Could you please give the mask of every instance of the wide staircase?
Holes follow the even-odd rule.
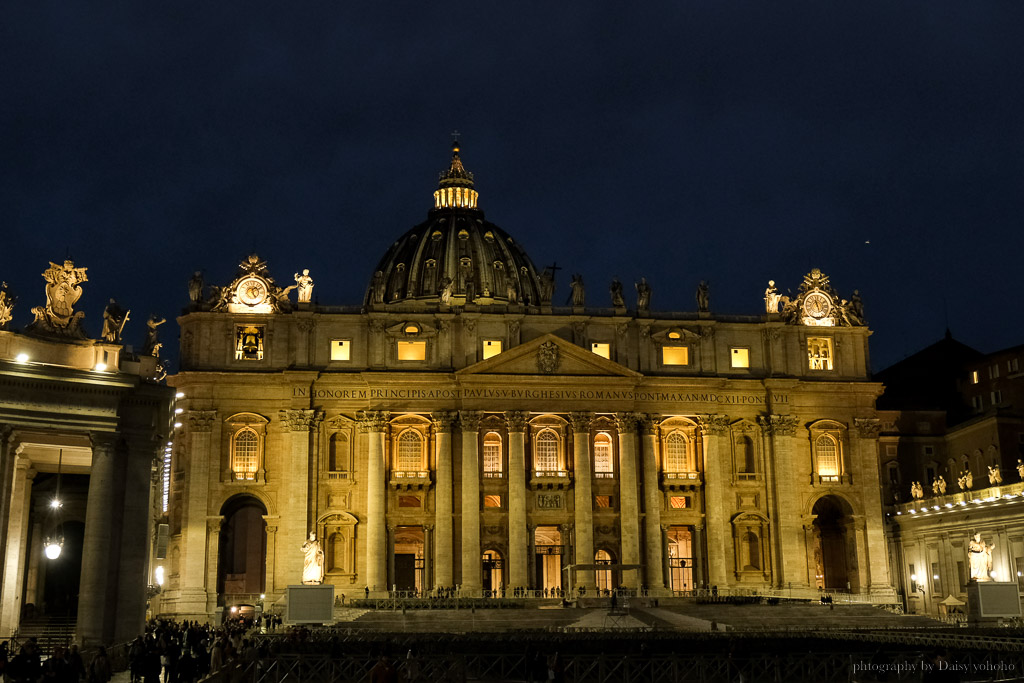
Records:
[[[35,638],[41,655],[45,657],[52,653],[55,647],[68,647],[72,642],[76,625],[76,618],[70,615],[56,616],[39,615],[23,619],[15,635],[16,642],[20,645],[31,638]]]

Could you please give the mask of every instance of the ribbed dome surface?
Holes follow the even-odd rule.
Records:
[[[504,230],[484,220],[483,212],[476,208],[477,193],[473,188],[473,175],[463,169],[456,144],[450,169],[441,175],[440,187],[435,194],[435,204],[426,221],[413,228],[397,240],[380,261],[371,279],[365,301],[369,306],[417,302],[462,305],[466,303],[493,304],[539,303],[542,289],[539,276],[530,258]]]

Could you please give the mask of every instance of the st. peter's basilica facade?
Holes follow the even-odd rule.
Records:
[[[705,290],[698,293],[698,312],[664,313],[650,309],[650,286],[642,280],[627,305],[621,284],[612,283],[610,307],[592,307],[581,279],[574,279],[570,306],[552,306],[555,269],[538,269],[518,243],[477,209],[477,192],[456,148],[426,221],[400,236],[373,271],[362,306],[312,304],[309,272],[294,273],[295,284],[281,288],[270,274],[277,265],[250,255],[225,288],[192,283],[190,310],[181,317],[181,372],[169,380],[179,393],[180,424],[168,464],[168,502],[155,561],[165,583],[154,608],[160,613],[205,619],[231,604],[250,603],[263,593],[267,608],[302,578],[302,543],[313,533],[324,548],[324,580],[349,598],[454,587],[464,595],[532,595],[637,587],[662,595],[704,588],[816,595],[820,589],[846,591],[879,601],[892,597],[879,497],[875,400],[882,387],[869,379],[868,332],[856,295],[844,301],[817,268],[805,276],[793,301],[769,287],[758,316],[724,316],[710,313]]]

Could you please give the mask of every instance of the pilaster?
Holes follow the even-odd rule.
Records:
[[[867,556],[862,559],[862,564],[869,570],[866,587],[873,594],[892,594],[894,590],[889,572],[881,499],[881,483],[878,476],[878,439],[881,427],[879,418],[854,418],[855,429],[852,438],[852,447],[857,459],[857,476],[858,490],[862,491],[866,523],[865,536],[865,549]]]
[[[181,596],[178,603],[178,612],[189,615],[206,614],[208,597],[206,585],[207,543],[207,522],[210,480],[219,469],[219,454],[212,444],[211,433],[218,413],[212,410],[187,412],[188,475],[186,484],[188,493],[183,502],[181,566],[176,568],[180,575]],[[215,593],[215,586],[210,589]]]
[[[802,534],[801,523],[801,514],[799,510],[796,469],[793,460],[793,438],[796,433],[798,422],[795,416],[774,414],[758,418],[766,437],[766,450],[772,454],[767,464],[771,469],[772,487],[769,497],[773,504],[771,513],[772,535],[775,554],[776,581],[779,586],[807,587],[806,550],[801,549]]]

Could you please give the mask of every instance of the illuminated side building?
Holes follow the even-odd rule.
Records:
[[[234,281],[195,303],[181,318],[181,372],[169,380],[184,396],[184,424],[171,467],[167,581],[158,606],[162,613],[204,618],[229,605],[251,602],[264,593],[267,607],[300,579],[303,560],[299,547],[312,531],[325,546],[326,580],[350,597],[458,586],[463,594],[550,595],[552,589],[646,588],[663,595],[703,587],[792,590],[795,596],[833,588],[883,600],[891,596],[879,499],[875,399],[882,386],[869,378],[868,330],[818,269],[806,276],[794,301],[767,293],[759,315],[727,316],[704,312],[652,312],[646,281],[633,308],[613,284],[610,304],[593,306],[580,281],[573,282],[572,306],[553,306],[555,269],[538,269],[516,239],[483,217],[473,179],[455,149],[426,220],[397,238],[374,269],[361,306],[327,306],[291,299],[256,255],[244,260]]]

